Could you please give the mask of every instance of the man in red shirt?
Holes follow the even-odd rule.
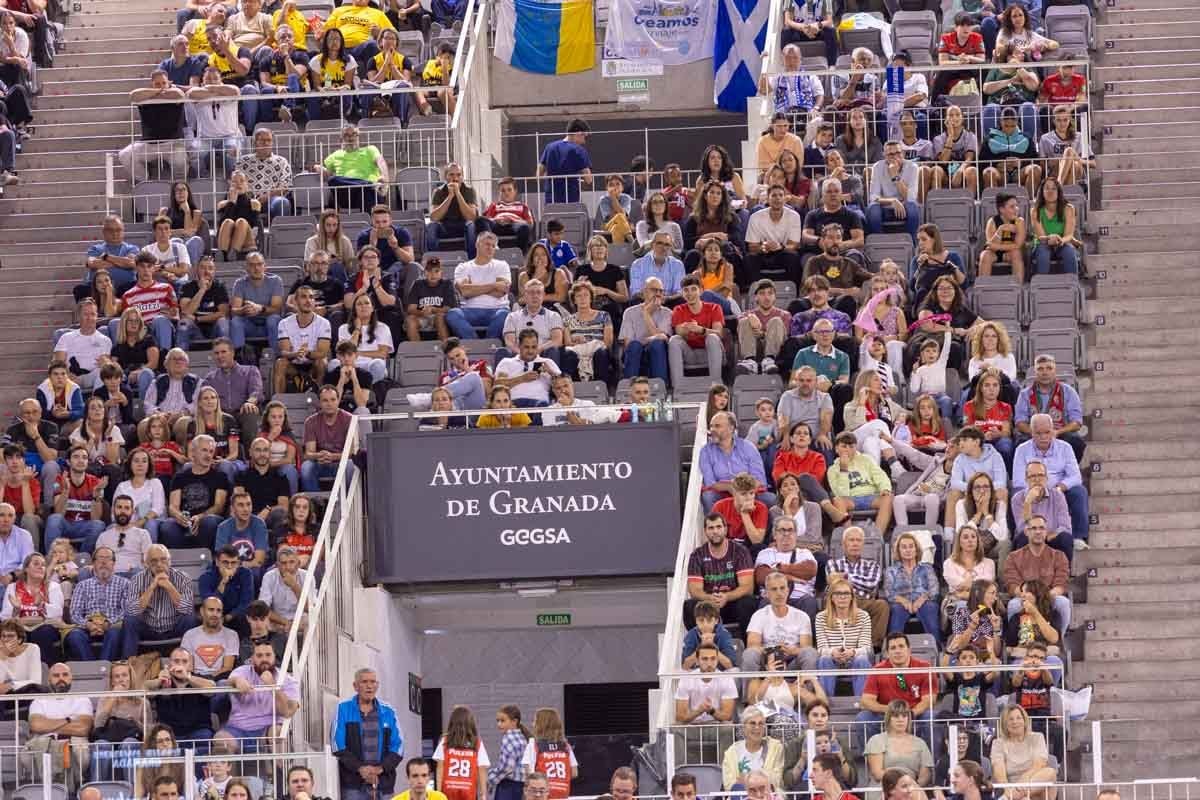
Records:
[[[42,519],[37,515],[39,502],[41,498],[41,485],[37,477],[37,471],[25,462],[25,448],[19,444],[9,444],[4,447],[3,454],[5,469],[2,501],[12,505],[16,511],[19,526],[30,532],[36,545],[41,543]]]
[[[531,243],[534,220],[532,213],[528,206],[518,198],[517,186],[513,178],[507,176],[498,183],[499,199],[491,203],[484,212],[483,216],[491,222],[491,230],[499,236],[515,236],[518,246],[523,252],[528,250]]]
[[[928,662],[912,657],[907,635],[901,632],[892,632],[885,637],[883,648],[887,658],[875,665],[874,669],[881,672],[871,674],[867,679],[859,704],[862,710],[857,717],[854,732],[857,751],[862,752],[869,737],[880,732],[880,723],[889,704],[895,700],[901,700],[908,705],[912,714],[915,735],[928,741],[930,712],[936,695],[932,673],[919,671],[932,665]],[[898,672],[886,672],[892,669],[909,670]]]
[[[769,511],[766,505],[756,499],[757,480],[747,472],[736,474],[732,481],[732,495],[718,501],[713,508],[713,512],[719,514],[725,519],[728,529],[728,538],[738,541],[751,549],[752,555],[764,546],[768,527]]]
[[[104,530],[103,515],[103,493],[108,481],[88,473],[89,455],[86,445],[78,444],[70,448],[68,456],[68,470],[58,476],[53,506],[54,512],[47,520],[44,544],[47,555],[56,538],[66,537],[86,552],[91,553],[96,540]]]
[[[1057,72],[1044,80],[1040,89],[1039,98],[1040,103],[1053,105],[1064,104],[1083,104],[1087,102],[1086,77],[1076,73],[1074,65],[1066,64],[1058,67]],[[1078,58],[1076,54],[1070,53],[1061,55],[1061,60],[1071,60]]]
[[[943,35],[939,43],[938,52],[938,63],[943,66],[952,65],[975,65],[986,61],[984,40],[981,34],[972,30],[973,22],[970,14],[960,11],[954,18],[955,26],[953,30]],[[969,80],[973,78],[980,81],[978,71],[969,69],[964,71],[950,70],[940,71],[935,74],[930,94],[931,103],[936,103],[937,99],[946,94],[959,80]]]
[[[724,354],[722,335],[724,327],[724,314],[719,305],[701,300],[702,289],[700,280],[692,274],[681,280],[681,292],[685,302],[674,309],[670,318],[675,334],[668,340],[668,356],[671,381],[674,386],[679,386],[684,375],[685,362],[689,367],[707,364],[709,377],[715,382],[720,382]]]
[[[174,334],[174,321],[179,318],[179,307],[174,289],[168,284],[156,281],[155,276],[158,266],[156,259],[150,253],[142,252],[135,257],[136,283],[121,296],[121,312],[133,308],[139,311],[145,325],[149,327],[160,351],[164,353],[172,348]],[[121,321],[119,316],[110,321],[108,328],[109,337],[115,342]]]

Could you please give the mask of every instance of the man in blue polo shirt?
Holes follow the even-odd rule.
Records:
[[[735,475],[746,472],[755,478],[759,487],[758,499],[769,507],[775,504],[775,495],[766,491],[767,481],[762,459],[756,447],[747,440],[738,436],[736,422],[729,412],[717,412],[709,422],[710,441],[702,448],[699,459],[703,482],[702,502],[706,513],[712,510],[713,505],[722,498],[731,495],[732,481]]]
[[[553,179],[545,182],[545,203],[578,203],[580,198],[580,182],[592,186],[592,178],[590,157],[585,146],[591,128],[582,119],[573,119],[569,124],[564,138],[547,145],[540,158],[537,172],[538,176],[574,176]]]

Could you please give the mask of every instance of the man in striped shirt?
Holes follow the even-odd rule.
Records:
[[[127,659],[136,654],[142,638],[162,639],[180,637],[197,624],[191,579],[182,571],[172,568],[169,550],[165,545],[155,544],[150,547],[145,556],[146,568],[135,576],[131,582],[123,624],[122,657]]]
[[[877,560],[862,558],[865,534],[861,527],[853,526],[845,529],[842,539],[843,557],[829,561],[826,568],[828,576],[839,574],[845,577],[850,583],[856,596],[858,606],[867,611],[871,618],[873,647],[878,648],[882,642],[889,616],[889,607],[886,601],[876,596],[881,578],[881,565]]]
[[[172,347],[176,321],[179,317],[179,306],[173,287],[166,283],[156,281],[155,276],[158,266],[156,258],[148,252],[139,252],[135,259],[135,271],[137,278],[135,284],[121,296],[121,312],[133,308],[138,310],[145,325],[149,327],[160,351],[165,352]],[[109,337],[116,342],[121,320],[118,316],[109,322]]]

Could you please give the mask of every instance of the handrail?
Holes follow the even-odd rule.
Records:
[[[699,460],[702,449],[707,440],[706,404],[695,404],[697,415],[684,511],[682,516],[680,534],[673,574],[669,584],[667,617],[659,651],[660,699],[657,726],[664,729],[674,719],[670,713],[673,706],[672,695],[669,689],[669,677],[665,680],[660,676],[669,675],[672,668],[678,661],[683,624],[682,609],[686,596],[688,560],[700,531],[699,521],[703,512],[701,501],[702,478]]]

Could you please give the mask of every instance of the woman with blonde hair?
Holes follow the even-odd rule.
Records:
[[[859,608],[852,586],[844,577],[831,578],[826,588],[825,608],[817,614],[815,620],[816,640],[818,655],[817,670],[821,671],[835,669],[868,669],[873,665],[872,626],[868,612]],[[819,680],[827,696],[835,695],[836,677],[823,675]],[[856,675],[851,678],[856,696],[861,696],[867,675]]]
[[[962,524],[974,525],[979,533],[980,545],[980,556],[995,551],[997,568],[996,573],[1000,574],[1004,560],[1010,549],[1010,538],[1007,519],[1007,509],[1003,500],[997,491],[989,474],[981,472],[973,474],[967,481],[965,494],[956,502],[955,517]]]
[[[131,696],[107,696],[96,700],[96,711],[93,721],[92,739],[96,744],[92,761],[92,779],[96,781],[128,780],[130,769],[127,765],[140,748],[144,733],[143,721],[151,717],[145,698]],[[133,671],[128,662],[119,661],[111,664],[108,676],[108,691],[130,691],[133,687]],[[114,764],[116,760],[124,762],[121,767]],[[116,756],[121,752],[125,757]]]
[[[914,532],[906,531],[896,536],[893,548],[893,562],[884,572],[882,595],[891,608],[887,632],[902,632],[911,617],[917,617],[926,633],[931,634],[941,647],[941,633],[937,602],[939,591],[938,579],[931,565],[921,561],[921,545]]]
[[[979,323],[971,332],[970,343],[971,358],[968,365],[969,378],[973,379],[986,368],[990,367],[998,369],[1011,380],[1017,380],[1017,367],[1009,335],[1003,323],[992,321]]]
[[[131,385],[136,383],[139,396],[144,399],[160,364],[160,350],[140,312],[136,307],[129,307],[121,313],[117,326],[112,355],[125,372],[126,379]]]
[[[1049,765],[1049,754],[1043,733],[1033,731],[1028,713],[1019,704],[1009,703],[1001,714],[996,738],[992,742],[990,755],[994,780],[998,783],[1053,783],[1057,778],[1057,770]],[[1009,787],[1004,795],[1011,800],[1054,800],[1057,788],[1049,786],[1036,788]]]
[[[554,708],[538,708],[534,718],[533,735],[529,740],[522,758],[522,764],[526,777],[533,771],[546,775],[549,782],[549,800],[566,800],[570,795],[570,781],[578,775],[578,763],[573,750],[566,740],[564,726],[560,715]]]
[[[509,414],[484,414],[478,417],[477,428],[507,428],[526,427],[532,424],[530,416],[522,411]],[[506,386],[494,385],[489,396],[488,409],[512,409],[513,407],[510,391]]]
[[[217,249],[228,254],[239,254],[253,249],[255,241],[256,231],[260,225],[259,216],[261,205],[251,192],[249,179],[245,172],[236,169],[230,176],[227,197],[219,202],[217,207],[219,222],[217,240]]]
[[[234,417],[222,410],[219,394],[212,386],[203,386],[197,394],[196,415],[188,424],[186,439],[190,442],[196,435],[205,434],[213,438],[216,446],[214,453],[214,467],[220,470],[232,483],[238,471],[245,468],[245,463],[239,459],[240,430]]]
[[[860,451],[892,473],[893,478],[904,472],[903,464],[896,460],[895,452],[890,443],[890,436],[894,426],[903,420],[907,414],[903,407],[894,402],[884,389],[878,371],[860,371],[855,381],[853,398],[843,409],[845,429],[855,435]]]

